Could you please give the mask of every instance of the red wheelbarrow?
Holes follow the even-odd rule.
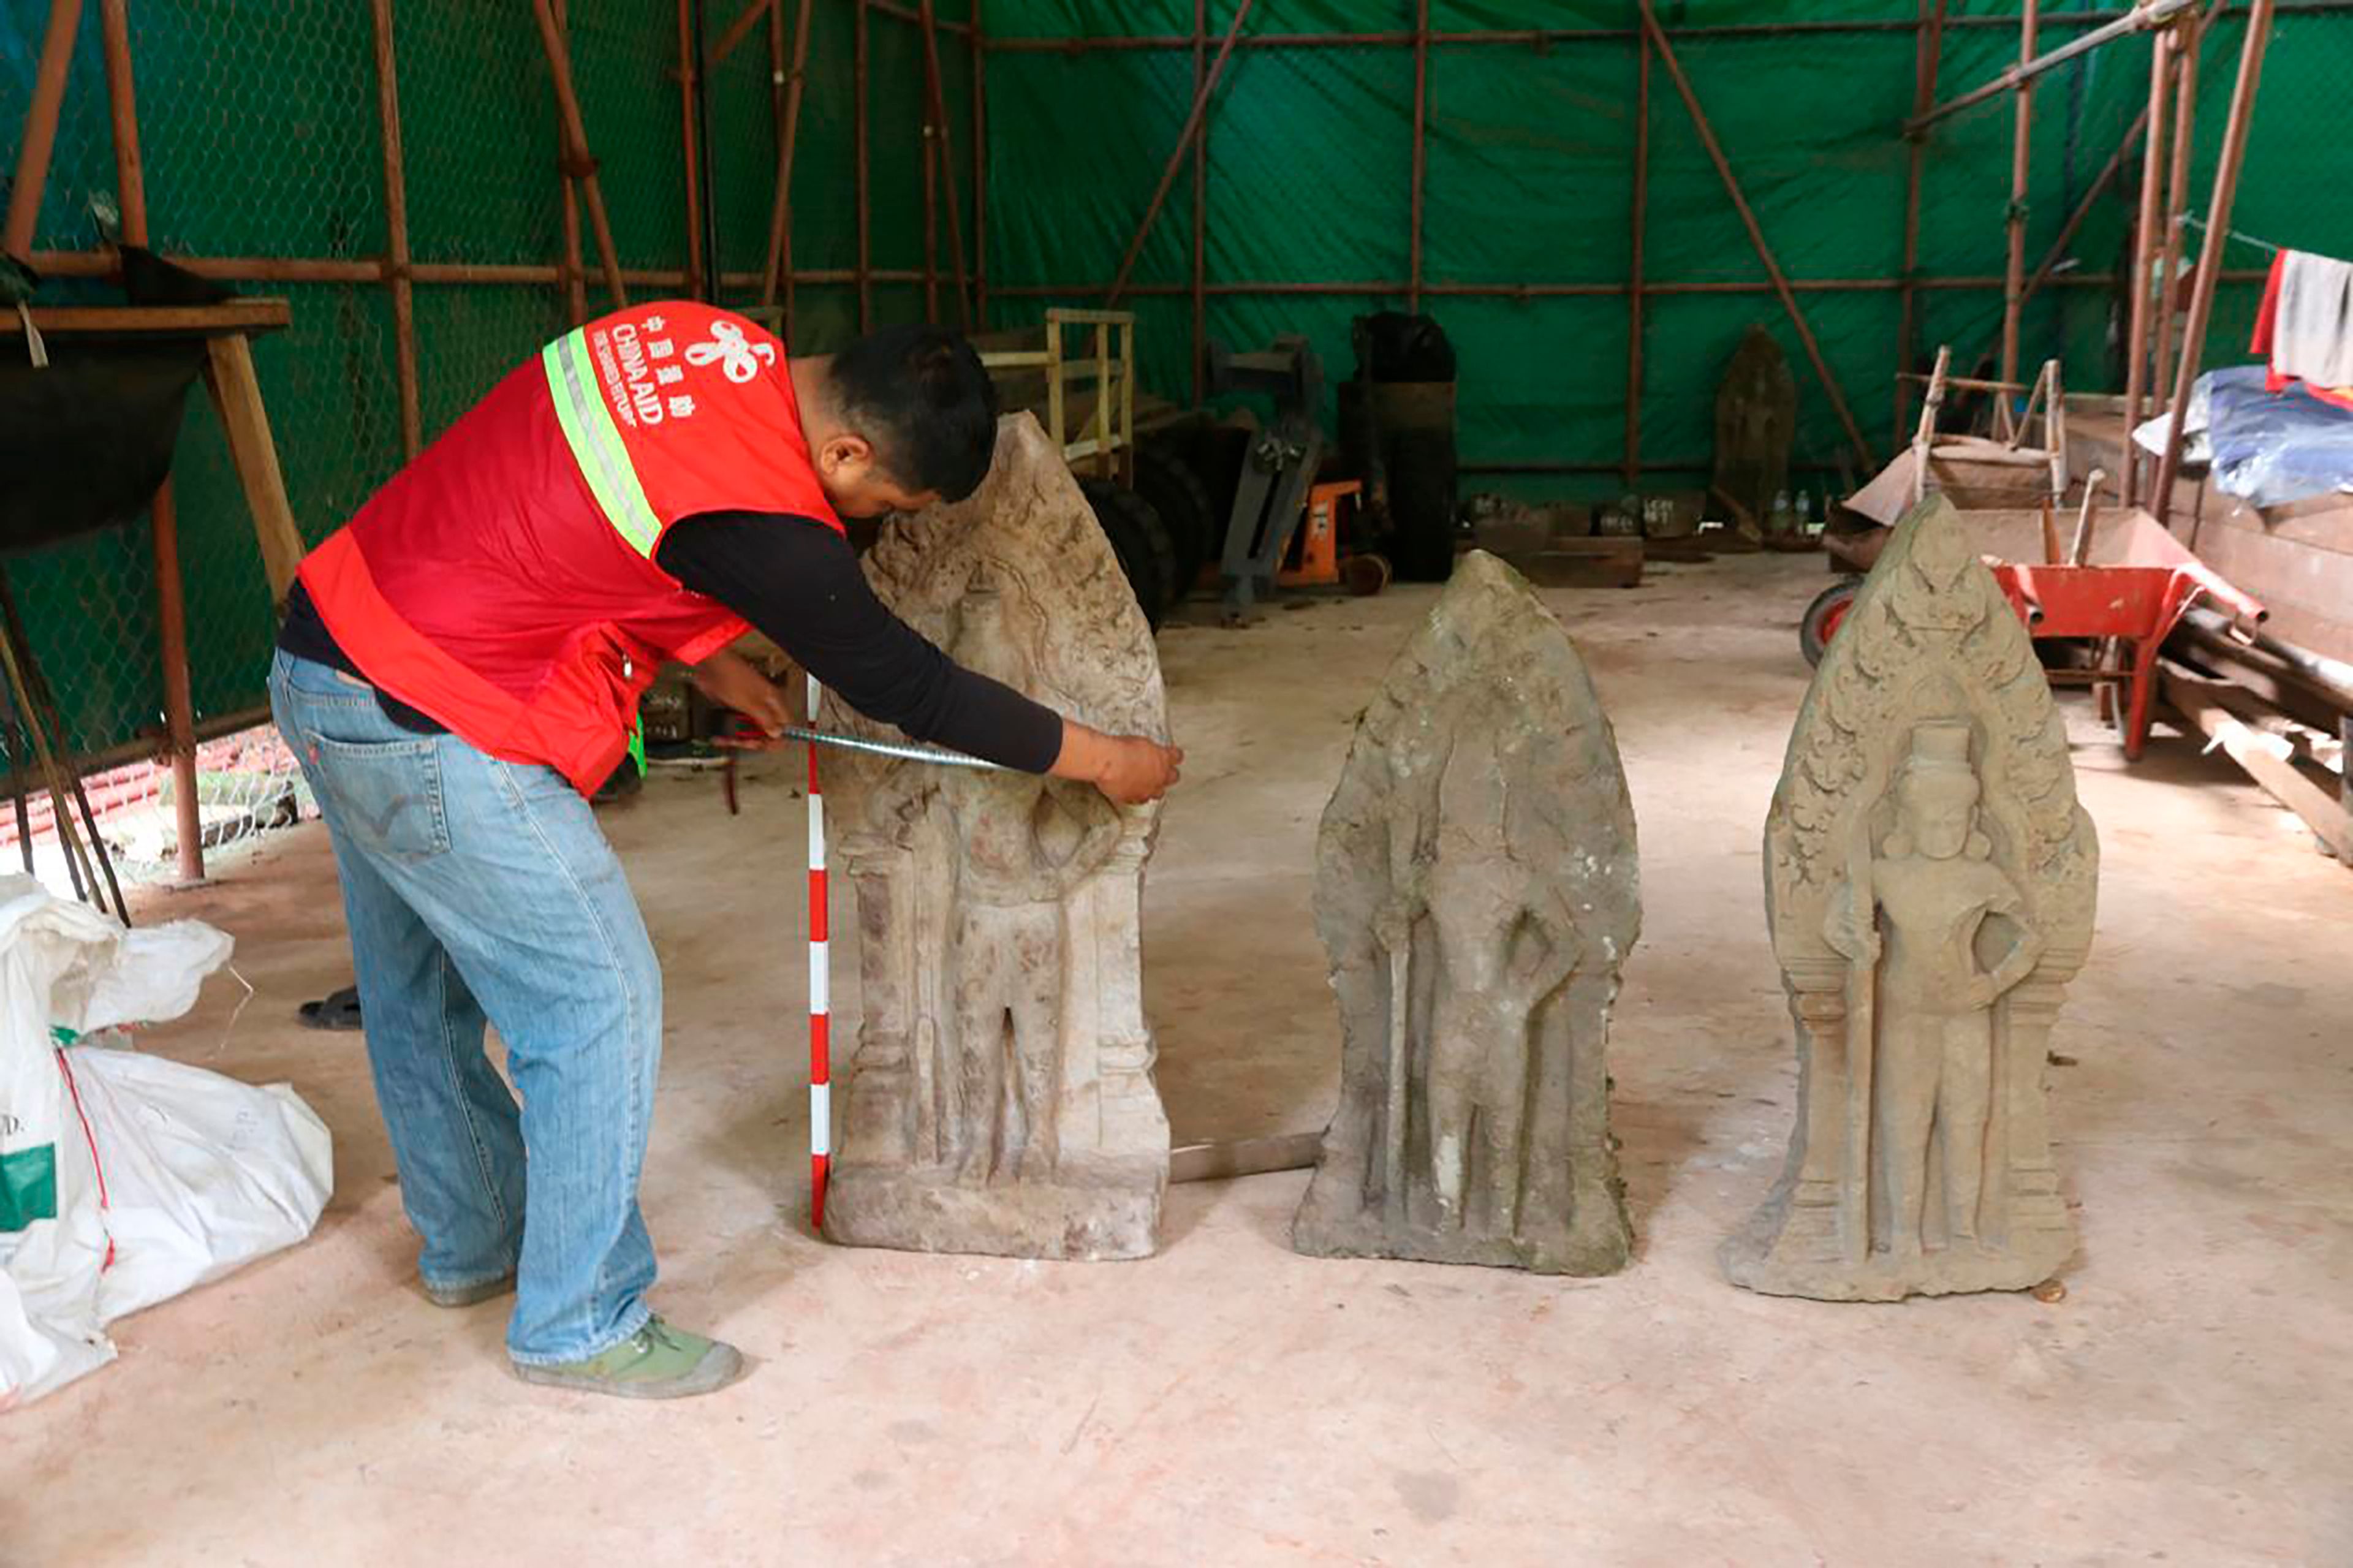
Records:
[[[2206,596],[2244,626],[2262,622],[2265,607],[2213,572],[2145,511],[2136,508],[2093,529],[2088,515],[2077,531],[2072,563],[2063,562],[2046,515],[2039,510],[1964,510],[1960,516],[2006,597],[2034,639],[2086,639],[2095,646],[2091,666],[2047,669],[2052,683],[2091,685],[2098,694],[2102,715],[2121,727],[2126,759],[2138,759],[2146,739],[2159,648],[2185,612]],[[1810,665],[1818,661],[1851,606],[1863,578],[1856,574],[1833,584],[1810,605],[1800,625],[1800,644]],[[1867,573],[1889,537],[1884,528],[1824,540],[1831,554],[1859,574]]]

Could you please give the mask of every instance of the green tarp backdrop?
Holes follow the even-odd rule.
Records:
[[[1585,469],[1492,483],[1614,489],[1624,445],[1640,47],[1631,4],[1430,3],[1422,277],[1490,291],[1425,299],[1459,347],[1463,461]],[[1416,0],[1258,0],[1210,103],[1203,188],[1207,332],[1240,348],[1304,331],[1342,377],[1353,314],[1403,304],[1411,251]],[[1788,6],[1708,0],[1658,7],[1662,23],[1870,444],[1891,447],[1916,12],[1909,0],[1833,0]],[[170,255],[370,261],[385,254],[384,174],[370,8],[353,0],[134,0],[130,8],[153,244]],[[940,52],[964,234],[987,280],[990,325],[1033,323],[1046,304],[1099,305],[1185,121],[1195,83],[1193,0],[986,0],[984,194],[970,184],[975,68],[968,36],[944,31]],[[411,252],[418,262],[550,265],[563,250],[553,89],[527,0],[396,0],[394,12]],[[817,0],[794,185],[793,261],[796,346],[823,347],[856,331],[856,39],[865,33],[870,254],[874,321],[920,318],[925,303],[924,59],[915,6]],[[1641,439],[1647,484],[1688,485],[1708,458],[1714,384],[1740,332],[1760,321],[1782,342],[1799,382],[1799,462],[1833,463],[1845,439],[1664,68],[1652,60],[1644,278],[1708,289],[1645,295]],[[294,327],[255,346],[297,521],[314,541],[339,524],[401,458],[390,294],[382,282],[236,284],[291,300]],[[624,268],[677,270],[688,254],[672,0],[571,0],[573,68]],[[162,703],[145,523],[7,563],[81,753],[154,733]],[[2281,6],[2232,227],[2274,243],[2353,256],[2353,169],[2337,125],[2353,82],[2353,9]],[[210,411],[195,398],[177,469],[195,710],[212,726],[256,710],[274,626],[251,531]],[[2011,145],[2010,103],[1999,98],[1934,130],[1922,188],[1917,342],[1974,360],[1998,335]],[[2150,43],[2136,36],[2052,71],[2038,85],[2027,255],[2038,261],[2147,99]],[[418,283],[415,291],[421,408],[427,439],[565,321],[561,291],[544,283]],[[765,22],[707,80],[723,300],[755,298],[776,152]],[[2132,181],[2098,204],[2023,321],[2023,363],[2060,354],[2073,389],[2114,385],[2111,332]],[[115,184],[94,5],[81,33],[36,247],[90,250],[92,198]],[[1178,175],[1132,275],[1146,385],[1188,399],[1193,179]],[[2016,5],[1954,0],[1941,48],[1940,100],[1987,81],[2017,58]],[[2237,5],[2208,33],[2201,63],[2192,206],[2203,210],[2244,27]],[[47,5],[0,0],[0,120],[13,163]],[[2209,354],[2241,360],[2258,286],[2233,280],[2221,289]],[[2045,4],[2044,47],[2077,35],[2091,5]],[[953,322],[944,200],[933,209],[942,310]],[[1568,29],[1549,40],[1454,41],[1447,34]],[[1236,0],[1210,0],[1204,19],[1212,55]],[[735,19],[741,0],[706,0],[709,37]],[[2234,245],[2229,265],[2259,271],[2266,255]],[[1145,46],[1072,50],[1068,40],[1125,38]],[[966,20],[969,0],[940,0],[944,22]],[[1806,32],[1714,31],[1799,22]],[[589,307],[604,306],[591,245]]]

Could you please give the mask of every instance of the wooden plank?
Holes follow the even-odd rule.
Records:
[[[46,336],[98,335],[123,336],[241,334],[281,329],[290,324],[290,307],[283,298],[258,297],[218,305],[195,307],[35,307],[31,312],[35,326]],[[22,322],[16,311],[0,312],[0,335],[21,334]]]
[[[1540,551],[1505,554],[1503,558],[1536,586],[1620,588],[1639,585],[1645,559],[1645,541],[1639,536],[1611,535],[1586,537],[1566,536],[1552,540]]]
[[[2198,554],[2220,574],[2276,611],[2291,605],[2334,618],[2353,618],[2353,554],[2316,550],[2296,542],[2242,529],[2209,528],[2200,541]]]
[[[2335,554],[2353,555],[2353,497],[2342,494],[2314,497],[2260,510],[2234,498],[2220,496],[2210,490],[2201,531],[2227,529]]]
[[[2343,864],[2353,865],[2353,820],[2338,799],[2304,775],[2292,763],[2293,745],[2283,738],[2256,730],[2232,714],[2218,694],[2228,683],[2204,679],[2167,662],[2160,672],[2166,700],[2243,769],[2263,789],[2301,818]]]
[[[211,338],[206,375],[256,528],[257,538],[274,603],[282,605],[306,548],[293,518],[247,340],[241,334]]]

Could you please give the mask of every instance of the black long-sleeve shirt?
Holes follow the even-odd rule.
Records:
[[[1061,721],[1056,713],[997,681],[965,669],[893,615],[873,595],[847,538],[822,523],[799,516],[715,511],[680,520],[668,530],[656,552],[656,563],[691,591],[710,597],[744,618],[852,707],[913,737],[1036,774],[1048,771],[1060,752]],[[367,678],[334,640],[299,581],[290,595],[279,646],[290,653]],[[378,700],[393,721],[418,732],[439,732],[445,726],[379,689]]]

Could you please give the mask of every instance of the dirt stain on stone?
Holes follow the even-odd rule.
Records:
[[[1416,1519],[1428,1524],[1447,1521],[1457,1511],[1461,1488],[1456,1477],[1440,1472],[1418,1471],[1399,1471],[1393,1480],[1401,1501]]]

